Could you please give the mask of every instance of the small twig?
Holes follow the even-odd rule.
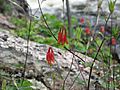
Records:
[[[96,27],[98,24],[99,19],[100,15],[100,8],[98,8],[97,11],[97,17],[95,25],[93,29],[94,31],[96,28]],[[93,36],[94,38],[94,33]]]
[[[84,81],[86,86],[87,86],[87,84],[83,74],[82,75],[82,70],[81,72],[80,67],[78,63],[76,61],[76,63],[78,66],[80,72],[78,74],[75,78],[69,89],[70,90],[71,90],[71,89],[79,75],[81,74],[82,77]]]
[[[34,17],[36,13],[37,13],[39,9],[38,7],[37,9],[33,14]]]
[[[72,84],[69,89],[70,90],[71,90],[71,89],[73,86],[75,82],[80,74],[80,71],[77,76],[75,78]]]
[[[80,69],[80,73],[84,81],[86,86],[87,86],[87,84],[83,74],[81,70]]]
[[[75,78],[69,89],[70,90],[71,90],[72,87],[80,74],[81,74],[82,77],[84,81],[86,86],[87,86],[87,84],[83,74],[82,75],[81,69],[80,71],[76,77]]]

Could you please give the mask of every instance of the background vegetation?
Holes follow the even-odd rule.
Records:
[[[96,31],[95,29],[97,28],[92,28],[91,21],[85,18],[83,19],[85,20],[83,24],[80,21],[81,17],[79,20],[75,17],[72,17],[71,20],[71,30],[73,34],[72,38],[68,37],[67,36],[69,44],[64,46],[58,44],[56,40],[53,37],[47,27],[45,21],[46,20],[48,25],[49,25],[51,31],[55,37],[58,37],[58,33],[61,27],[62,27],[64,24],[67,28],[69,25],[66,18],[63,24],[63,20],[59,19],[54,15],[44,14],[45,20],[44,19],[41,15],[40,20],[36,20],[36,18],[35,17],[31,17],[34,19],[31,21],[31,26],[30,31],[28,30],[30,26],[29,21],[25,17],[19,18],[11,17],[10,22],[11,22],[16,26],[17,26],[16,30],[12,30],[11,33],[15,35],[23,38],[27,40],[29,35],[29,39],[32,41],[39,42],[37,43],[48,44],[65,50],[67,49],[63,47],[66,47],[74,51],[79,52],[85,55],[92,57],[94,60],[92,64],[82,64],[88,66],[91,68],[90,71],[88,83],[88,89],[86,90],[89,90],[90,79],[92,71],[92,70],[95,60],[97,60],[102,64],[95,68],[99,71],[98,72],[102,70],[104,72],[103,76],[99,76],[98,81],[100,80],[102,87],[107,88],[113,88],[113,90],[117,89],[116,88],[120,89],[120,70],[119,59],[114,56],[115,54],[114,50],[118,42],[119,37],[120,29],[118,26],[113,26],[112,23],[112,14],[114,11],[115,1],[110,0],[109,3],[109,9],[110,13],[109,14],[105,20],[106,23],[103,26],[105,31],[103,32],[101,31],[101,27],[100,25]],[[4,72],[1,72],[0,79],[1,77],[2,85],[2,90],[16,90],[16,88],[19,90],[32,90],[32,88],[30,88],[31,84],[29,81],[25,80],[22,83],[22,79],[14,80],[16,82],[9,82],[8,86],[7,83],[7,79],[3,79],[3,75],[4,76],[8,74]],[[6,4],[4,5],[4,0],[2,1],[0,1],[0,5],[1,3],[3,6],[0,7],[4,8],[4,10],[0,12],[8,12],[10,8],[9,4]],[[87,27],[82,27],[85,22],[88,26],[87,26],[90,30],[90,34],[87,34],[85,30],[86,28]],[[109,20],[110,18],[111,20],[111,22],[110,31],[107,30],[107,24]],[[103,0],[99,0],[98,5],[98,9],[100,8]],[[85,85],[84,81],[78,80],[78,83],[84,85]],[[114,44],[112,44],[112,40],[113,36],[116,41],[116,43]],[[101,16],[101,18],[106,18],[103,16]],[[100,15],[98,12],[98,16]]]

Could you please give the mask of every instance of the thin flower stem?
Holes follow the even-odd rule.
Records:
[[[63,4],[63,22],[65,25],[65,15],[64,4],[64,0],[62,0]]]
[[[24,64],[23,76],[22,85],[25,77],[25,73],[27,64],[28,57],[29,47],[29,41],[30,37],[31,27],[32,22],[30,18],[28,33],[27,42],[27,49],[26,56]]]
[[[112,20],[112,14],[111,17],[111,30],[110,43],[110,51],[109,55],[110,53],[109,58],[109,64],[108,62],[109,66],[108,68],[110,68],[111,64],[111,60],[112,48],[111,44],[112,40],[111,41],[112,37],[112,27],[113,29]],[[111,68],[108,73],[109,73],[108,76],[108,90],[109,90],[110,83],[109,80],[111,73]],[[114,81],[113,80],[113,82],[114,82]],[[113,86],[113,88],[114,88],[114,87]]]
[[[64,45],[64,48],[75,56],[79,58],[81,61],[85,62],[82,58],[77,55],[72,51],[66,47]]]
[[[113,90],[115,90],[115,67],[113,63],[113,86],[114,84]]]
[[[52,32],[46,20],[42,11],[40,1],[38,0],[39,8],[44,21],[49,31],[56,41],[57,41],[57,39],[53,33]]]
[[[30,37],[31,27],[32,21],[30,17],[29,27],[28,30],[27,43],[27,50],[24,64],[23,76],[21,86],[23,84],[25,76],[26,67],[28,58],[29,46],[29,41]],[[9,0],[9,2],[21,9],[22,9],[24,13],[26,18],[27,18],[27,14],[23,8],[19,5],[13,1],[11,0]],[[30,10],[30,13],[32,13],[31,8],[29,6]],[[27,23],[27,19],[26,22]],[[27,25],[28,24],[26,24],[26,25]]]
[[[89,90],[90,84],[90,80],[92,73],[93,66],[98,55],[104,42],[105,40],[105,39],[104,37],[99,47],[95,57],[91,66],[90,71],[88,82],[88,85],[87,90]]]
[[[113,71],[113,90],[115,90],[115,77],[114,73],[115,75],[114,68],[114,61],[112,59],[113,69],[112,67]],[[111,37],[112,39],[113,34],[113,29],[112,31],[113,26],[112,15],[111,16]],[[112,55],[112,47],[110,43],[110,51]],[[113,51],[114,53],[115,51],[115,45]],[[111,40],[111,39],[110,39],[110,40]]]
[[[94,59],[90,69],[90,72],[88,82],[87,90],[89,90],[90,86],[90,80],[92,73],[93,66],[97,57],[102,46],[105,40],[105,37],[104,37],[99,47]],[[106,29],[108,21],[111,15],[111,13],[110,13],[106,21],[105,25],[105,29]]]
[[[74,54],[72,60],[70,67],[70,69],[63,82],[62,90],[65,90],[65,83],[69,75],[72,68],[74,58]]]
[[[26,67],[28,58],[29,46],[30,33],[31,29],[31,26],[32,22],[30,17],[30,19],[28,31],[27,44],[27,50],[24,64],[23,77],[21,85],[23,84],[25,76]],[[23,8],[13,1],[9,0],[10,2],[18,7],[23,10],[23,11],[25,15],[26,16],[27,16],[27,14]],[[32,12],[31,9],[30,7],[30,12]],[[28,17],[26,17],[26,18],[27,18]],[[27,24],[27,21],[26,22]]]
[[[110,51],[109,55],[110,53],[109,58],[109,64],[108,62],[109,66],[108,68],[110,68],[111,64],[111,58],[112,48],[111,44],[112,40],[111,41],[112,37],[112,14],[111,17],[111,34],[109,42],[110,40]],[[109,79],[111,75],[111,68],[108,73],[109,73],[108,76],[108,90],[109,90],[109,88],[110,84]]]

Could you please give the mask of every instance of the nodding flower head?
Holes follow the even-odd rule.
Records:
[[[85,33],[88,35],[90,35],[91,31],[90,33],[90,28],[86,27],[85,29]]]
[[[53,47],[49,47],[49,48],[46,55],[46,59],[49,65],[50,63],[50,65],[54,64],[54,52],[52,48]]]
[[[105,30],[104,26],[101,26],[100,28],[100,32],[103,33],[105,32]]]
[[[59,45],[62,41],[62,34],[63,32],[60,28],[60,31],[58,33],[58,43]]]
[[[84,22],[84,18],[82,18],[84,17],[80,18],[80,23],[83,24]]]
[[[65,29],[64,25],[61,29],[60,27],[60,31],[58,33],[58,44],[60,44],[64,45],[65,43],[68,44],[67,37],[66,27]]]
[[[111,43],[112,45],[116,45],[116,43],[117,43],[115,38],[113,37],[112,36]]]

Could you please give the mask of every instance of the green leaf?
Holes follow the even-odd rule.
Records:
[[[79,40],[81,39],[82,29],[80,28],[76,28],[75,33],[76,39]]]
[[[7,84],[6,90],[16,90],[16,88],[14,86],[8,85]]]
[[[2,90],[6,90],[6,81],[5,78],[2,82]]]
[[[79,78],[77,78],[77,83],[81,85],[85,85],[85,81]]]
[[[84,44],[80,43],[77,43],[76,41],[75,46],[76,50],[82,52],[82,53],[86,52],[86,46]]]
[[[18,84],[19,88],[20,86],[23,87],[33,86],[31,85],[33,84],[29,81],[28,80],[24,80],[22,86],[21,86],[22,80],[21,79],[21,83]]]
[[[102,4],[103,0],[99,0],[98,3],[98,8],[100,8]]]
[[[116,0],[114,1],[111,0],[108,2],[109,6],[109,10],[111,14],[114,12],[114,11]]]

